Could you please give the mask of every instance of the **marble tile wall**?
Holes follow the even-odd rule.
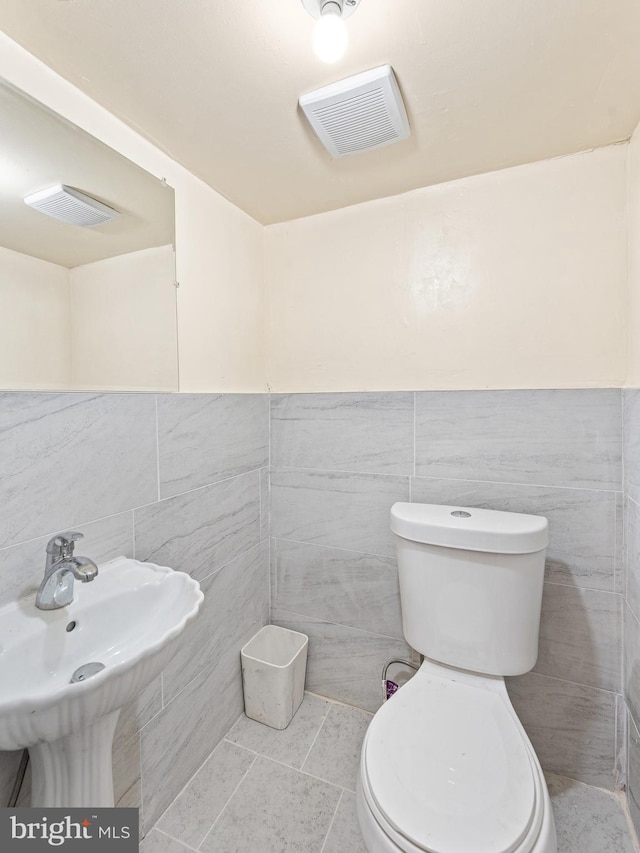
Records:
[[[619,781],[618,756],[623,752],[621,644],[623,602],[622,527],[623,516],[621,391],[614,389],[583,390],[288,394],[271,396],[271,570],[272,622],[306,632],[310,638],[307,689],[373,711],[379,706],[382,664],[394,657],[415,657],[402,638],[394,548],[387,515],[393,502],[406,500],[476,506],[541,514],[549,518],[550,534],[538,663],[532,673],[509,680],[510,693],[546,769],[609,789]],[[640,464],[634,482],[640,498]],[[640,676],[636,696],[640,710]]]
[[[267,494],[269,454],[268,396],[264,395],[43,394],[0,393],[0,604],[35,590],[42,577],[45,545],[50,536],[65,529],[78,529],[86,535],[77,550],[101,563],[120,554],[167,564],[199,579],[206,596],[201,616],[187,630],[179,654],[136,702],[121,713],[114,746],[115,794],[120,805],[140,806],[143,827],[151,826],[216,745],[242,710],[239,647],[269,619],[269,559]],[[20,753],[0,753],[0,804],[6,805]]]
[[[631,817],[638,835],[640,835],[640,717],[640,389],[624,389],[623,394],[623,452],[624,474],[625,524],[625,571],[623,587],[624,597],[623,668],[626,721],[628,737],[627,752],[627,795]]]

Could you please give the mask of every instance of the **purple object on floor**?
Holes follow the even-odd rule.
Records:
[[[386,699],[388,700],[398,689],[398,684],[390,680],[386,680]]]

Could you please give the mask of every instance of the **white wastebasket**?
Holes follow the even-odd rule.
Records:
[[[245,714],[250,718],[276,729],[286,729],[303,700],[307,657],[308,637],[301,633],[273,625],[266,625],[241,649]]]

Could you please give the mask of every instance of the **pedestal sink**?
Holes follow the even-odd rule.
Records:
[[[178,649],[182,632],[198,612],[204,598],[199,586],[188,574],[122,557],[102,565],[94,583],[76,584],[74,602],[63,608],[45,611],[35,607],[35,595],[0,608],[0,750],[17,750],[28,746],[32,764],[32,807],[108,807],[114,805],[111,754],[113,736],[121,708],[136,697],[157,676]]]

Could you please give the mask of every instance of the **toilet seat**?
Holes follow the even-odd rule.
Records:
[[[535,843],[541,823],[542,799],[541,784],[530,747],[507,700],[503,680],[475,677],[473,685],[457,679],[454,669],[449,677],[428,669],[417,674],[380,709],[372,721],[364,741],[361,768],[363,794],[382,829],[391,837],[404,839],[400,849],[430,853],[526,853]]]

